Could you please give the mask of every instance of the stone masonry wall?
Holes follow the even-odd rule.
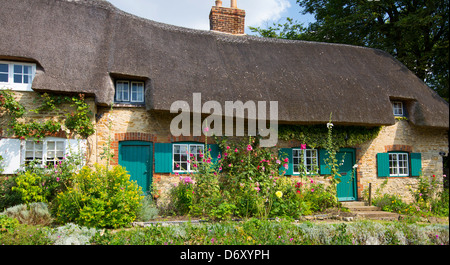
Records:
[[[377,177],[377,161],[376,157],[377,153],[382,153],[390,151],[404,151],[418,153],[422,153],[422,176],[430,178],[433,174],[442,185],[443,181],[443,169],[442,156],[438,155],[440,151],[448,153],[448,131],[444,129],[419,128],[412,125],[407,121],[399,120],[392,126],[386,126],[382,128],[377,138],[369,142],[363,144],[356,149],[356,158],[358,166],[357,173],[358,198],[363,198],[363,189],[368,189],[369,183],[372,183],[372,195],[387,178],[387,185],[381,190],[381,194],[387,193],[400,195],[406,201],[411,201],[413,198],[409,190],[418,188],[417,187],[419,177]]]

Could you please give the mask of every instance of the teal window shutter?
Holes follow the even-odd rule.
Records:
[[[377,156],[377,167],[378,177],[389,177],[390,173],[389,166],[389,153],[378,153]]]
[[[281,148],[279,151],[279,160],[281,161],[281,165],[279,171],[280,176],[283,172],[286,176],[293,175],[293,164],[292,149],[290,148]],[[288,158],[289,160],[287,164],[288,164],[288,169],[286,170],[287,169],[283,166],[287,163],[283,161],[285,160],[283,159]]]
[[[331,175],[331,169],[326,162],[326,158],[327,160],[329,157],[328,151],[325,149],[319,149],[319,164],[320,174],[323,175]]]
[[[422,169],[421,157],[421,153],[412,153],[410,154],[411,158],[411,176],[420,176]]]
[[[220,150],[219,145],[215,144],[208,144],[207,147],[211,149],[210,153],[211,157],[211,160],[213,164],[216,164],[218,160],[218,155],[220,154]]]
[[[155,173],[171,173],[172,171],[172,144],[170,143],[155,143]]]

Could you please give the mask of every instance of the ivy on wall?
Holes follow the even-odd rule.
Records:
[[[24,106],[19,103],[14,97],[14,93],[9,90],[0,90],[0,109],[4,109],[10,118],[8,124],[8,132],[11,132],[16,136],[22,139],[27,139],[32,138],[37,139],[41,139],[46,136],[58,133],[65,126],[68,130],[85,138],[95,133],[94,126],[91,121],[92,112],[89,110],[89,106],[85,101],[85,94],[80,94],[77,96],[72,96],[54,95],[46,93],[40,94],[42,102],[38,108],[30,111],[35,113],[52,112],[62,112],[66,114],[57,115],[57,121],[53,120],[41,121],[33,121],[23,122],[19,121],[27,112]],[[60,110],[59,106],[65,103],[72,103],[70,107],[75,107],[75,111],[69,112]]]
[[[302,144],[306,144],[310,147],[315,148],[326,148],[327,146],[328,129],[326,125],[279,125],[279,139],[284,140],[299,140]],[[333,126],[333,143],[336,148],[355,146],[374,139],[377,137],[382,127],[346,126]]]

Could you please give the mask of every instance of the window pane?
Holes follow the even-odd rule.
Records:
[[[43,150],[43,144],[41,141],[40,143],[36,143],[34,144],[35,150]]]
[[[8,74],[0,73],[0,82],[8,82]]]
[[[26,146],[25,146],[27,150],[33,150],[34,148],[34,142],[32,141],[26,141]]]
[[[48,141],[47,144],[47,149],[50,150],[55,150],[55,142],[53,141]]]
[[[14,83],[22,83],[22,75],[16,75],[15,73],[14,78]]]
[[[56,150],[63,151],[64,151],[64,142],[62,141],[58,141],[57,140],[56,145],[57,143]]]
[[[9,72],[8,68],[8,64],[0,64],[0,73],[7,73]]]
[[[180,153],[183,154],[187,154],[188,153],[188,149],[187,145],[180,145]]]
[[[180,154],[174,154],[174,161],[180,161],[181,157]]]
[[[175,145],[173,146],[174,150],[173,148],[174,152],[175,153],[179,154],[180,152],[180,147],[181,149],[180,145]]]
[[[42,159],[43,157],[43,152],[41,151],[36,151],[35,154],[35,158],[38,159]]]
[[[23,66],[21,65],[14,65],[14,73],[17,74],[21,74],[23,73],[22,68],[23,70]]]

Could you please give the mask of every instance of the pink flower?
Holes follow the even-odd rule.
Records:
[[[284,161],[285,162],[287,163],[289,160],[288,158],[285,158]]]
[[[56,181],[59,182],[60,178],[58,177],[57,176]]]
[[[286,164],[288,163],[284,164],[284,168],[287,169],[288,169],[288,164]]]
[[[229,150],[230,148],[230,146],[227,146],[226,149]]]
[[[251,145],[248,145],[247,147],[247,151],[252,151],[253,149]]]
[[[219,171],[223,170],[222,169],[221,165],[219,168]]]
[[[235,150],[236,154],[238,151],[237,147]]]
[[[314,189],[311,189],[311,192],[314,192]]]
[[[231,164],[227,165],[230,167],[233,165]]]
[[[300,146],[302,150],[306,149],[306,144],[301,144]]]
[[[211,158],[209,158],[205,161],[208,163],[211,163]]]
[[[222,158],[221,157],[221,154],[218,154],[218,159]]]
[[[313,183],[314,183],[313,179],[310,178],[310,182]]]
[[[281,161],[277,159],[276,162],[277,164],[281,164]]]
[[[207,127],[205,127],[204,131],[207,132],[209,131],[209,128]]]

